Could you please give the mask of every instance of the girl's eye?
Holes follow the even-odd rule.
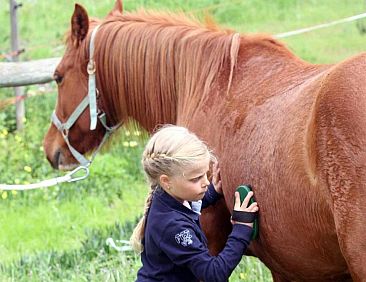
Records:
[[[191,181],[195,183],[199,181],[203,176],[204,175],[191,179]]]

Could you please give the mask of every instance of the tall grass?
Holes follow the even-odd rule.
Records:
[[[17,193],[0,191],[0,281],[133,281],[140,266],[139,256],[130,252],[120,253],[105,245],[106,238],[127,239],[142,210],[146,188],[139,164],[140,156],[145,140],[139,130],[124,128],[109,147],[97,157],[91,169],[91,177],[83,182],[62,185],[47,189]],[[124,2],[124,10],[133,10],[143,7],[148,9],[182,11],[190,13],[200,18],[209,13],[219,25],[242,32],[262,32],[274,34],[325,22],[363,12],[366,8],[363,1],[355,0],[279,0],[275,1],[255,0],[242,1],[214,0],[130,0]],[[14,106],[10,106],[0,111],[0,182],[15,183],[27,183],[58,176],[61,172],[53,171],[45,159],[42,146],[42,139],[49,125],[49,117],[55,105],[56,91],[54,85],[50,84],[45,88],[37,86],[25,87],[23,91],[31,93],[49,90],[48,94],[26,100],[26,114],[25,131],[15,132]],[[19,22],[21,45],[27,51],[20,56],[22,60],[61,56],[63,52],[63,34],[68,29],[73,7],[73,1],[22,0],[23,6],[19,10]],[[283,40],[299,57],[314,63],[332,63],[364,50],[364,35],[360,34],[355,22],[301,35]],[[244,258],[231,277],[229,281],[271,281],[269,271],[256,259]],[[9,34],[8,1],[0,0],[0,53],[6,53],[10,50]],[[114,1],[81,0],[91,16],[104,17],[113,5]],[[11,89],[0,89],[0,100],[12,96]]]

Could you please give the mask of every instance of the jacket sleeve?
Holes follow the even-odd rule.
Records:
[[[222,282],[227,280],[236,266],[237,266],[249,244],[252,228],[245,225],[235,224],[224,249],[218,256],[211,256],[208,251],[207,247],[203,244],[189,223],[176,222],[175,224],[170,224],[165,231],[160,242],[160,248],[172,261],[176,265],[188,267],[197,278],[201,280],[213,282],[218,281]]]
[[[202,209],[203,209],[213,204],[219,199],[223,196],[222,195],[216,192],[212,183],[211,183],[208,188],[207,192],[205,194],[203,199],[202,200]]]

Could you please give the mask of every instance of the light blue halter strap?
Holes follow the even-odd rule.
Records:
[[[89,160],[80,153],[73,147],[69,141],[69,129],[73,126],[76,121],[85,110],[89,103],[88,95],[86,96],[70,116],[66,122],[62,123],[57,116],[55,112],[52,113],[51,119],[54,124],[62,135],[64,140],[75,159],[84,167],[88,167],[91,163],[100,149],[108,138],[121,124],[117,124],[116,126],[110,127],[107,124],[105,112],[101,112],[97,117],[106,131],[101,142],[98,147],[93,153]]]
[[[75,158],[82,166],[86,166],[86,167],[90,165],[90,161],[87,159],[74,148],[70,143],[68,137],[69,130],[84,111],[88,105],[89,104],[89,100],[87,96],[86,96],[70,116],[66,122],[62,123],[57,116],[55,112],[52,113],[51,119],[54,124],[60,132],[62,134],[63,138],[70,150],[72,154]]]
[[[96,93],[97,89],[96,88],[96,80],[95,76],[96,68],[94,57],[94,43],[95,37],[100,25],[97,25],[92,32],[90,41],[89,50],[89,61],[87,67],[87,71],[89,75],[88,88],[89,103],[90,113],[90,130],[94,130],[96,129],[97,119],[97,114]]]

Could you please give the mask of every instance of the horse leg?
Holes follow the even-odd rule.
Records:
[[[339,148],[333,153],[331,158],[339,157],[332,161],[325,157],[327,163],[321,166],[325,173],[325,179],[331,195],[335,226],[340,248],[348,267],[349,272],[355,281],[366,281],[366,244],[365,240],[366,226],[366,190],[364,184],[366,181],[366,152],[357,156],[364,160],[360,163],[355,163],[354,159],[351,161],[345,161],[349,158],[353,158],[352,155],[348,156],[343,155],[345,148]]]
[[[337,236],[339,241],[341,250],[347,263],[350,272],[354,281],[366,281],[366,258],[365,225],[366,205],[365,207],[366,199],[366,194],[362,197],[356,197],[350,196],[348,201],[337,197],[337,194],[334,195],[334,210]],[[364,177],[364,184],[366,180]]]
[[[230,214],[226,207],[225,200],[221,198],[217,203],[203,210],[200,219],[201,225],[202,223],[202,228],[208,240],[208,247],[211,255],[215,255],[219,254],[224,247],[232,228],[230,221]]]
[[[312,279],[307,278],[309,277],[304,277],[304,278],[300,280],[296,280],[298,282],[302,281],[305,282],[351,282],[353,281],[349,274],[339,274],[341,275],[336,275],[328,278]],[[289,279],[277,272],[271,271],[273,282],[289,282],[296,281],[294,280]]]
[[[296,280],[298,282],[302,281],[305,282],[353,282],[353,281],[349,274],[341,274],[341,275],[328,278],[329,279],[325,279],[323,278],[314,280],[314,279],[305,278],[300,280]],[[295,280],[291,280],[276,272],[272,271],[271,272],[273,282],[291,282],[295,281]]]
[[[291,282],[291,280],[289,280],[280,274],[276,272],[272,271],[271,270],[271,274],[272,276],[273,282]]]
[[[333,210],[335,226],[340,248],[348,267],[349,272],[354,281],[366,281],[366,243],[365,239],[366,229],[366,134],[366,110],[366,86],[361,83],[366,66],[366,56],[360,56],[347,61],[329,74],[318,96],[318,108],[316,120],[317,128],[317,171],[324,186],[329,190],[330,196],[329,202]]]

